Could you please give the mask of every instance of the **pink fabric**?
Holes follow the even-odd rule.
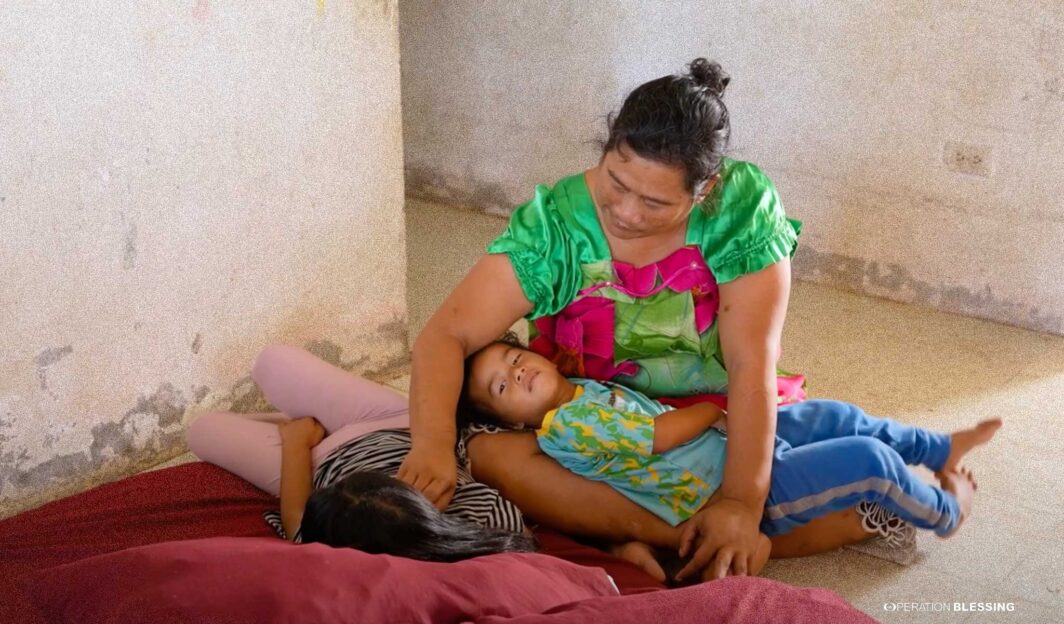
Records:
[[[127,548],[168,541],[221,536],[269,537],[282,543],[263,520],[262,513],[277,506],[274,498],[237,476],[219,467],[202,461],[140,474],[63,499],[0,521],[0,623],[39,624],[43,621],[23,589],[20,579],[36,571]],[[605,568],[623,591],[663,587],[633,565],[547,529],[537,530],[536,534],[544,552],[579,564]]]
[[[244,480],[222,469],[202,461],[140,474],[53,502],[0,521],[0,623],[17,622],[21,624],[39,624],[43,621],[23,590],[19,579],[35,571],[126,548],[166,541],[219,536],[253,536],[278,538],[262,519],[262,512],[276,507],[276,500]]]
[[[265,348],[256,360],[252,376],[272,405],[280,409],[281,413],[256,414],[206,413],[193,421],[187,433],[188,446],[200,459],[225,468],[275,496],[279,494],[281,458],[280,438],[276,423],[282,419],[312,416],[322,424],[328,436],[311,452],[315,467],[335,448],[348,441],[376,430],[409,427],[408,401],[397,392],[351,374],[324,361],[303,349],[285,345],[274,345]]]
[[[614,365],[614,301],[603,297],[585,297],[568,306],[556,315],[537,319],[535,323],[539,335],[530,344],[530,349],[552,360],[564,375],[607,380],[619,374],[634,375],[638,370],[638,366],[630,361],[618,366]]]
[[[706,331],[714,322],[719,306],[719,288],[698,247],[688,246],[677,250],[661,261],[638,268],[633,265],[619,261],[612,261],[617,281],[597,284],[582,290],[578,295],[585,296],[607,287],[636,298],[647,298],[667,288],[678,293],[691,290],[695,306],[696,328],[700,334]]]
[[[800,374],[787,376],[781,375],[777,376],[778,405],[785,405],[802,401],[807,398],[805,387],[805,376]],[[677,408],[684,408],[698,403],[707,402],[716,405],[722,409],[728,410],[727,394],[700,394],[682,397],[660,397],[655,399],[664,404]]]
[[[584,624],[588,622],[607,622],[611,624],[644,624],[648,622],[662,622],[670,624],[759,624],[779,622],[794,624],[874,624],[876,620],[857,610],[836,594],[826,589],[795,587],[756,577],[732,577],[680,589],[587,600],[554,608],[544,613],[513,617],[497,615],[485,616],[475,620],[475,624]]]
[[[536,554],[501,554],[449,564],[431,563],[312,544],[296,546],[273,538],[215,538],[158,544],[116,552],[41,571],[29,578],[26,587],[33,601],[49,621],[78,623],[169,622],[207,623],[334,622],[415,622],[436,623],[461,622],[487,615],[510,617],[540,612],[575,601],[618,594],[602,569],[579,566],[553,557]]]
[[[691,291],[694,307],[695,325],[699,334],[705,332],[715,320],[719,305],[719,288],[698,247],[688,246],[677,250],[661,261],[640,268],[620,261],[612,261],[616,281],[598,283],[581,290],[575,300],[556,314],[536,319],[535,324],[538,335],[529,345],[530,349],[553,361],[565,376],[609,380],[619,375],[636,375],[639,365],[633,361],[615,362],[615,302],[610,298],[594,295],[603,288],[611,288],[637,299],[649,297],[667,288],[675,292]]]

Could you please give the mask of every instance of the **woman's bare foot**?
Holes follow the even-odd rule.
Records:
[[[758,548],[750,559],[748,573],[751,577],[759,574],[770,557],[771,551],[771,541],[765,534],[759,534]]]
[[[955,471],[946,471],[935,473],[942,487],[946,491],[954,495],[960,508],[960,515],[954,528],[948,533],[939,536],[945,538],[953,537],[972,511],[974,496],[977,486],[973,475],[970,469],[962,467]]]
[[[664,583],[666,579],[666,575],[662,567],[655,557],[652,547],[642,542],[634,541],[615,545],[610,548],[610,553],[635,565],[657,581]]]
[[[1003,423],[1002,419],[996,418],[982,421],[973,427],[953,432],[951,436],[951,449],[949,455],[940,472],[956,472],[961,459],[974,448],[990,441],[994,436]]]

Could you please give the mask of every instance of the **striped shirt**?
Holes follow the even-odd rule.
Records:
[[[313,485],[315,490],[327,487],[342,480],[348,475],[355,472],[377,472],[394,477],[411,448],[410,431],[405,429],[386,429],[365,434],[336,448],[320,463],[315,472]],[[525,528],[521,513],[516,506],[502,497],[499,492],[481,483],[475,481],[469,472],[464,458],[459,458],[455,493],[445,513],[488,527],[497,528],[519,533]],[[266,521],[282,538],[287,538],[281,524],[280,511],[272,510],[263,514]],[[464,456],[464,444],[460,444],[459,454]],[[294,541],[301,541],[298,532]]]

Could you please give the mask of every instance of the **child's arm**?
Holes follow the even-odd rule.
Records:
[[[281,516],[282,526],[289,541],[293,541],[300,526],[305,506],[312,489],[312,470],[311,449],[319,443],[324,436],[324,429],[314,418],[301,418],[296,420],[285,422],[278,425],[282,442],[282,458],[280,492]]]
[[[698,403],[687,407],[666,412],[658,416],[654,420],[653,452],[657,454],[662,453],[677,447],[693,439],[705,431],[724,416],[724,410],[711,403]]]

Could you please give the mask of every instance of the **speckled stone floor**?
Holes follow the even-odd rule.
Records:
[[[851,294],[809,283],[796,282],[793,289],[784,341],[783,368],[806,373],[811,396],[854,402],[871,413],[946,431],[992,416],[1003,416],[1006,424],[993,443],[969,456],[980,485],[973,516],[957,536],[947,542],[922,533],[916,562],[906,567],[847,550],[807,558],[769,562],[764,576],[794,584],[827,587],[847,598],[856,606],[883,622],[1014,623],[1064,621],[1064,596],[1060,593],[1064,574],[1064,509],[1064,467],[1064,338]],[[475,212],[411,200],[407,213],[408,294],[411,335],[416,335],[443,298],[505,224],[502,219]],[[966,603],[1010,603],[1013,611],[954,611]],[[391,383],[404,390],[409,380],[406,376]],[[186,455],[165,465],[190,460]]]

